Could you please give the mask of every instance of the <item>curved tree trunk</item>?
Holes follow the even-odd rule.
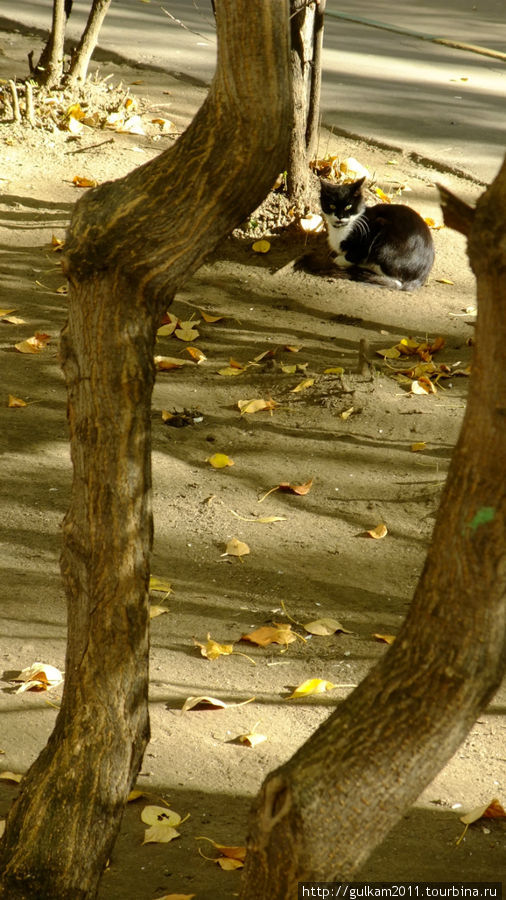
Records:
[[[241,900],[280,900],[297,895],[297,881],[348,881],[416,797],[454,753],[499,684],[506,667],[506,484],[503,473],[506,456],[506,317],[503,310],[506,291],[506,160],[494,183],[481,198],[473,218],[468,254],[477,277],[479,308],[475,356],[469,400],[459,441],[455,450],[429,553],[407,618],[396,641],[381,661],[289,762],[268,777],[254,806]]]
[[[66,24],[71,7],[63,0],[53,0],[51,32],[33,73],[39,84],[52,88],[58,86],[62,80],[64,59],[64,44]]]
[[[93,0],[88,20],[78,46],[73,52],[70,67],[65,81],[69,84],[77,82],[85,82],[89,64],[94,50],[97,44],[100,30],[103,22],[110,6],[111,0]]]
[[[62,571],[68,602],[69,632],[63,702],[50,741],[23,780],[0,844],[0,897],[10,900],[80,900],[93,897],[119,828],[122,809],[140,764],[149,733],[147,706],[148,587],[152,526],[150,492],[150,409],[155,331],[178,286],[220,239],[260,203],[286,160],[291,113],[288,68],[288,12],[286,0],[220,0],[217,11],[219,44],[218,69],[207,100],[176,146],[117,182],[109,182],[87,193],[75,207],[63,261],[69,281],[69,320],[62,336],[63,365],[68,388],[71,449],[74,472],[71,505],[65,520]]]

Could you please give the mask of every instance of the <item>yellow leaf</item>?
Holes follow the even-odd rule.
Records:
[[[412,452],[417,452],[422,451],[426,449],[426,442],[422,441],[423,442],[416,442],[412,444],[410,448]]]
[[[66,111],[66,117],[72,117],[79,121],[85,117],[85,113],[78,102],[75,102],[68,107]]]
[[[7,406],[10,408],[19,408],[28,406],[26,402],[20,398],[18,398],[13,395],[9,394],[8,397],[8,401]]]
[[[354,411],[354,407],[350,407],[350,408],[344,411],[339,414],[341,419],[346,420],[351,416]]]
[[[180,836],[179,832],[169,825],[165,824],[155,824],[148,828],[145,832],[143,843],[143,845],[150,842],[159,843],[167,843]]]
[[[145,132],[142,126],[142,118],[138,115],[133,115],[125,120],[124,122],[119,121],[115,131],[119,133],[129,133],[139,135],[144,135]]]
[[[334,684],[329,681],[316,678],[308,679],[299,685],[287,699],[296,699],[305,696],[317,693],[321,693],[332,690],[335,686]]]
[[[221,857],[214,861],[225,871],[230,870],[234,870],[240,868],[244,866],[243,862],[239,860],[226,857]]]
[[[154,605],[150,605],[149,610],[149,618],[152,619],[169,612],[169,610],[165,607]]]
[[[271,246],[269,241],[265,240],[259,240],[252,244],[251,248],[254,252],[263,254],[269,252]]]
[[[444,224],[436,224],[435,220],[433,218],[429,217],[424,217],[424,220],[428,227],[434,230],[439,230],[445,227]]]
[[[206,360],[207,358],[203,351],[196,347],[186,347],[185,349],[194,360],[199,364]]]
[[[194,326],[200,322],[189,321],[179,323],[181,328],[176,328],[174,332],[176,338],[183,341],[192,341],[199,337],[199,332]]]
[[[282,482],[277,486],[277,490],[284,492],[292,493],[298,495],[304,495],[308,493],[311,489],[313,482],[313,477],[305,483],[299,485],[295,485],[290,483]]]
[[[15,691],[18,693],[29,690],[38,691],[45,691],[60,684],[63,680],[63,676],[60,670],[52,665],[36,662],[29,667],[21,671],[17,677],[12,679],[14,682],[21,682],[21,686]]]
[[[398,348],[396,346],[382,350],[377,350],[376,353],[381,356],[388,359],[394,359],[399,358],[401,354]]]
[[[88,178],[84,176],[76,176],[72,179],[72,183],[77,187],[82,188],[87,188],[96,187],[98,184],[98,182],[92,179]]]
[[[201,653],[202,656],[210,660],[214,660],[218,658],[222,655],[229,655],[233,653],[233,644],[220,644],[210,638],[210,634],[208,633],[206,645],[194,640],[196,646],[200,647]]]
[[[182,820],[180,815],[176,812],[166,807],[154,805],[149,805],[144,807],[141,813],[141,819],[145,824],[150,825],[161,824],[173,827],[180,825]]]
[[[84,127],[81,121],[80,121],[73,116],[69,116],[67,123],[67,130],[72,134],[77,135],[82,132]]]
[[[2,771],[0,774],[0,780],[7,781],[11,781],[17,783],[21,782],[22,778],[23,778],[23,774],[6,771]]]
[[[2,309],[4,308],[0,309],[0,318],[2,318],[2,319],[7,316],[16,311],[16,308],[4,309]]]
[[[174,321],[172,322],[166,323],[160,326],[157,330],[157,336],[160,337],[168,336],[172,335],[178,326],[178,321]]]
[[[225,454],[221,453],[215,453],[205,461],[208,461],[213,468],[219,469],[231,466],[235,464],[233,460]]]
[[[297,368],[296,364],[281,364],[280,367],[284,374],[295,374],[297,370]]]
[[[352,157],[347,157],[340,162],[339,167],[340,172],[341,172],[349,178],[356,180],[363,177],[368,178],[370,177],[370,173],[362,164]]]
[[[396,638],[396,635],[384,634],[375,633],[371,636],[379,642],[383,642],[389,644],[393,644]]]
[[[211,843],[216,849],[220,850],[222,856],[237,860],[244,861],[246,854],[246,848],[242,846],[232,846],[222,845],[216,842],[212,839],[205,836],[198,836],[195,840],[205,840]]]
[[[19,352],[27,354],[35,354],[46,348],[48,342],[51,340],[50,335],[42,333],[36,333],[35,335],[21,342],[14,345]]]
[[[250,414],[264,410],[272,410],[278,407],[279,405],[275,400],[266,400],[259,398],[258,399],[244,400],[239,400],[237,404],[242,414]]]
[[[208,696],[200,696],[198,697],[188,697],[182,707],[181,711],[184,712],[191,709],[195,709],[200,706],[206,709],[215,709],[222,708],[239,707],[255,701],[255,697],[236,703],[225,702],[219,699]]]
[[[220,321],[226,317],[223,315],[215,315],[200,309],[199,308],[199,313],[203,319],[207,323],[214,323]]]
[[[304,628],[308,633],[319,636],[327,636],[339,632],[349,634],[353,633],[341,625],[340,622],[331,618],[323,618],[303,625]]]
[[[235,538],[230,539],[226,545],[224,556],[228,555],[240,557],[246,555],[250,553],[250,549],[248,545],[234,537]]]
[[[298,224],[301,230],[306,233],[316,233],[323,230],[323,220],[321,215],[310,213],[305,217],[300,219]]]
[[[327,368],[324,370],[324,374],[333,374],[340,375],[344,374],[344,368],[339,366],[337,367],[333,367]]]
[[[437,282],[440,283],[451,285],[454,285],[454,281],[450,280],[452,279],[443,278],[439,278],[441,279],[436,279]]]
[[[190,360],[183,360],[175,358],[163,356],[155,356],[154,359],[155,367],[157,371],[168,371],[181,368],[187,365],[191,365]]]
[[[303,348],[301,346],[289,345],[285,345],[283,349],[290,352],[297,353]]]
[[[431,382],[429,378],[423,376],[418,379],[413,381],[411,385],[411,393],[419,395],[422,395],[430,393],[436,393],[436,389],[435,385]]]
[[[145,792],[144,791],[133,789],[129,794],[127,798],[127,802],[133,802],[140,798],[141,797],[145,796]]]
[[[377,187],[373,187],[372,189],[373,191],[383,203],[391,203],[391,198],[387,195],[385,194],[381,188]]]
[[[248,641],[263,647],[267,646],[272,643],[282,644],[286,646],[297,639],[297,635],[291,631],[291,624],[275,623],[271,626],[267,625],[259,628],[247,634],[241,636],[241,641]]]
[[[172,593],[171,583],[167,580],[150,574],[149,587],[149,591],[158,591],[166,593]]]
[[[54,252],[61,251],[63,248],[65,244],[65,240],[59,238],[53,234],[51,242],[52,248]]]
[[[289,392],[299,392],[313,385],[315,380],[314,378],[308,378],[301,382],[294,388]]]
[[[266,735],[256,733],[252,731],[252,732],[245,734],[239,735],[237,739],[240,743],[243,743],[252,748],[268,739]]]
[[[388,534],[388,529],[384,523],[379,523],[376,527],[366,532],[373,538],[377,540],[384,538]]]
[[[470,824],[482,818],[505,818],[506,814],[505,810],[497,799],[493,799],[492,801],[482,806],[475,808],[460,818],[460,821],[466,824]]]
[[[237,376],[242,374],[246,371],[246,367],[232,366],[229,365],[218,370],[218,374],[222,376],[231,377]]]

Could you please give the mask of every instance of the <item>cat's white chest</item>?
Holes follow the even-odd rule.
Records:
[[[345,255],[341,249],[341,245],[345,239],[349,236],[353,228],[355,221],[359,216],[353,216],[344,224],[337,225],[333,223],[330,217],[326,215],[328,231],[328,242],[331,249],[335,254],[334,263],[340,267],[347,267],[353,264],[346,259]]]

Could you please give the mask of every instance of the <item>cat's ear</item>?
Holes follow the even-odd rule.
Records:
[[[367,176],[363,176],[362,178],[354,182],[354,194],[357,195],[361,194],[362,190],[362,187],[365,181],[366,177]]]

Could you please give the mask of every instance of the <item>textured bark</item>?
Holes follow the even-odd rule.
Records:
[[[64,0],[53,0],[52,19],[51,31],[47,42],[43,49],[40,59],[36,66],[33,74],[40,84],[50,88],[60,85],[63,73],[65,32],[69,9]]]
[[[104,19],[110,6],[111,0],[93,0],[92,5],[85,29],[82,35],[78,46],[73,52],[69,71],[66,78],[66,82],[70,84],[77,82],[84,82],[87,76],[88,68],[93,52],[97,44],[100,30]]]
[[[152,528],[150,493],[150,414],[154,340],[159,320],[179,285],[216,243],[257,206],[286,162],[290,119],[287,1],[220,0],[217,10],[219,43],[217,72],[205,104],[175,146],[125,178],[91,190],[76,205],[66,243],[64,265],[69,281],[69,320],[62,336],[62,359],[67,386],[71,448],[74,473],[70,508],[65,520],[62,572],[68,603],[69,634],[62,706],[48,744],[23,780],[0,844],[0,897],[11,900],[82,900],[95,897],[99,880],[119,828],[121,812],[140,765],[149,732],[147,708],[148,584]]]
[[[321,52],[323,37],[323,21],[325,0],[291,0],[290,6],[291,24],[291,51],[290,55],[292,79],[293,103],[293,118],[287,176],[287,187],[289,196],[296,204],[302,213],[310,206],[315,196],[315,180],[309,168],[309,163],[316,149],[319,129],[321,76]]]
[[[480,200],[472,220],[469,247],[470,260],[477,279],[479,308],[473,375],[465,418],[452,461],[429,553],[409,613],[395,643],[377,666],[286,765],[269,775],[254,806],[241,900],[283,900],[297,895],[297,881],[350,881],[363,861],[456,750],[501,681],[506,665],[506,484],[503,473],[506,456],[506,318],[503,311],[506,286],[506,161],[495,181]]]

